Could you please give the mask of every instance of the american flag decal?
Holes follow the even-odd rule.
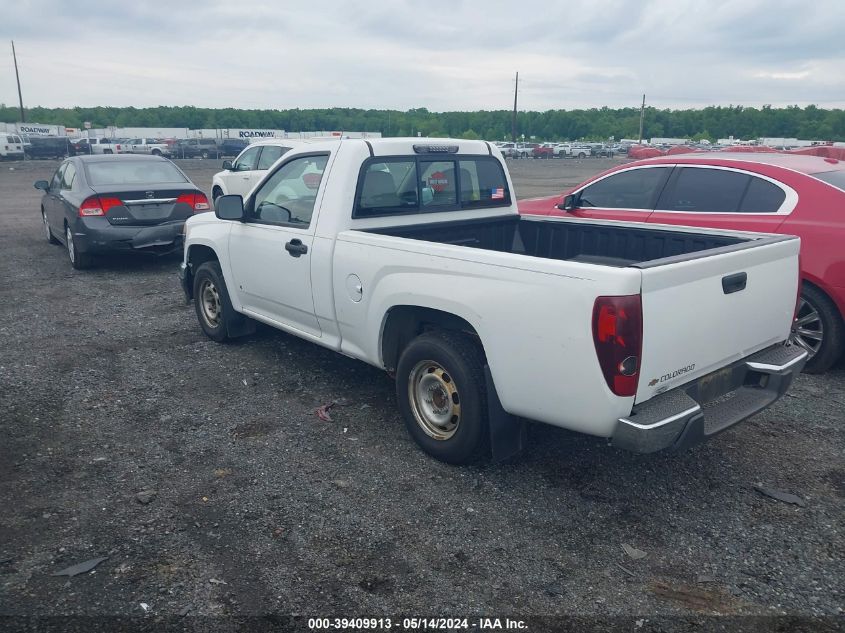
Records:
[[[504,191],[503,187],[499,187],[497,188],[492,188],[491,193],[491,199],[504,199]]]

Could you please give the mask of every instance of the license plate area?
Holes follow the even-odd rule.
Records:
[[[684,391],[703,407],[711,403],[716,403],[730,398],[730,394],[745,385],[745,381],[748,371],[745,362],[741,361],[706,375],[694,381],[685,387]]]

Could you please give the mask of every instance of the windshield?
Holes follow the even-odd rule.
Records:
[[[188,181],[177,168],[171,163],[164,161],[121,160],[117,161],[87,163],[85,167],[89,182],[92,186],[146,184],[177,183],[183,183]]]
[[[813,177],[829,184],[845,192],[845,170],[838,170],[836,171],[832,171],[812,174]]]

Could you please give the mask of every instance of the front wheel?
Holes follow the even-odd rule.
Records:
[[[218,186],[214,186],[214,187],[212,191],[212,201],[216,201],[223,193],[222,189]]]
[[[227,314],[232,314],[233,310],[230,301],[220,265],[217,261],[208,261],[199,266],[194,277],[193,293],[196,312],[201,328],[208,337],[218,342],[223,342],[230,338],[228,332]]]
[[[396,389],[399,406],[407,429],[414,440],[426,453],[441,461],[452,464],[464,464],[477,460],[486,451],[488,432],[485,379],[483,371],[484,361],[480,347],[473,339],[462,333],[441,331],[424,333],[413,340],[401,354],[396,373]]]
[[[798,308],[790,336],[791,341],[808,352],[810,356],[803,372],[814,374],[826,372],[839,358],[845,347],[845,334],[841,317],[835,305],[822,291],[806,284],[802,289]]]

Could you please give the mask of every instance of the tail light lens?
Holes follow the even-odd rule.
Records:
[[[205,194],[201,192],[194,193],[189,193],[181,194],[177,199],[177,203],[184,203],[189,205],[195,213],[210,210],[209,202]]]
[[[93,196],[86,199],[80,206],[78,214],[81,217],[105,216],[109,209],[115,206],[120,206],[124,203],[120,199],[112,197]]]
[[[594,342],[599,363],[607,383],[612,392],[619,396],[635,396],[637,389],[639,377],[642,346],[642,307],[640,294],[625,296],[603,296],[597,298],[594,305],[592,325]]]

